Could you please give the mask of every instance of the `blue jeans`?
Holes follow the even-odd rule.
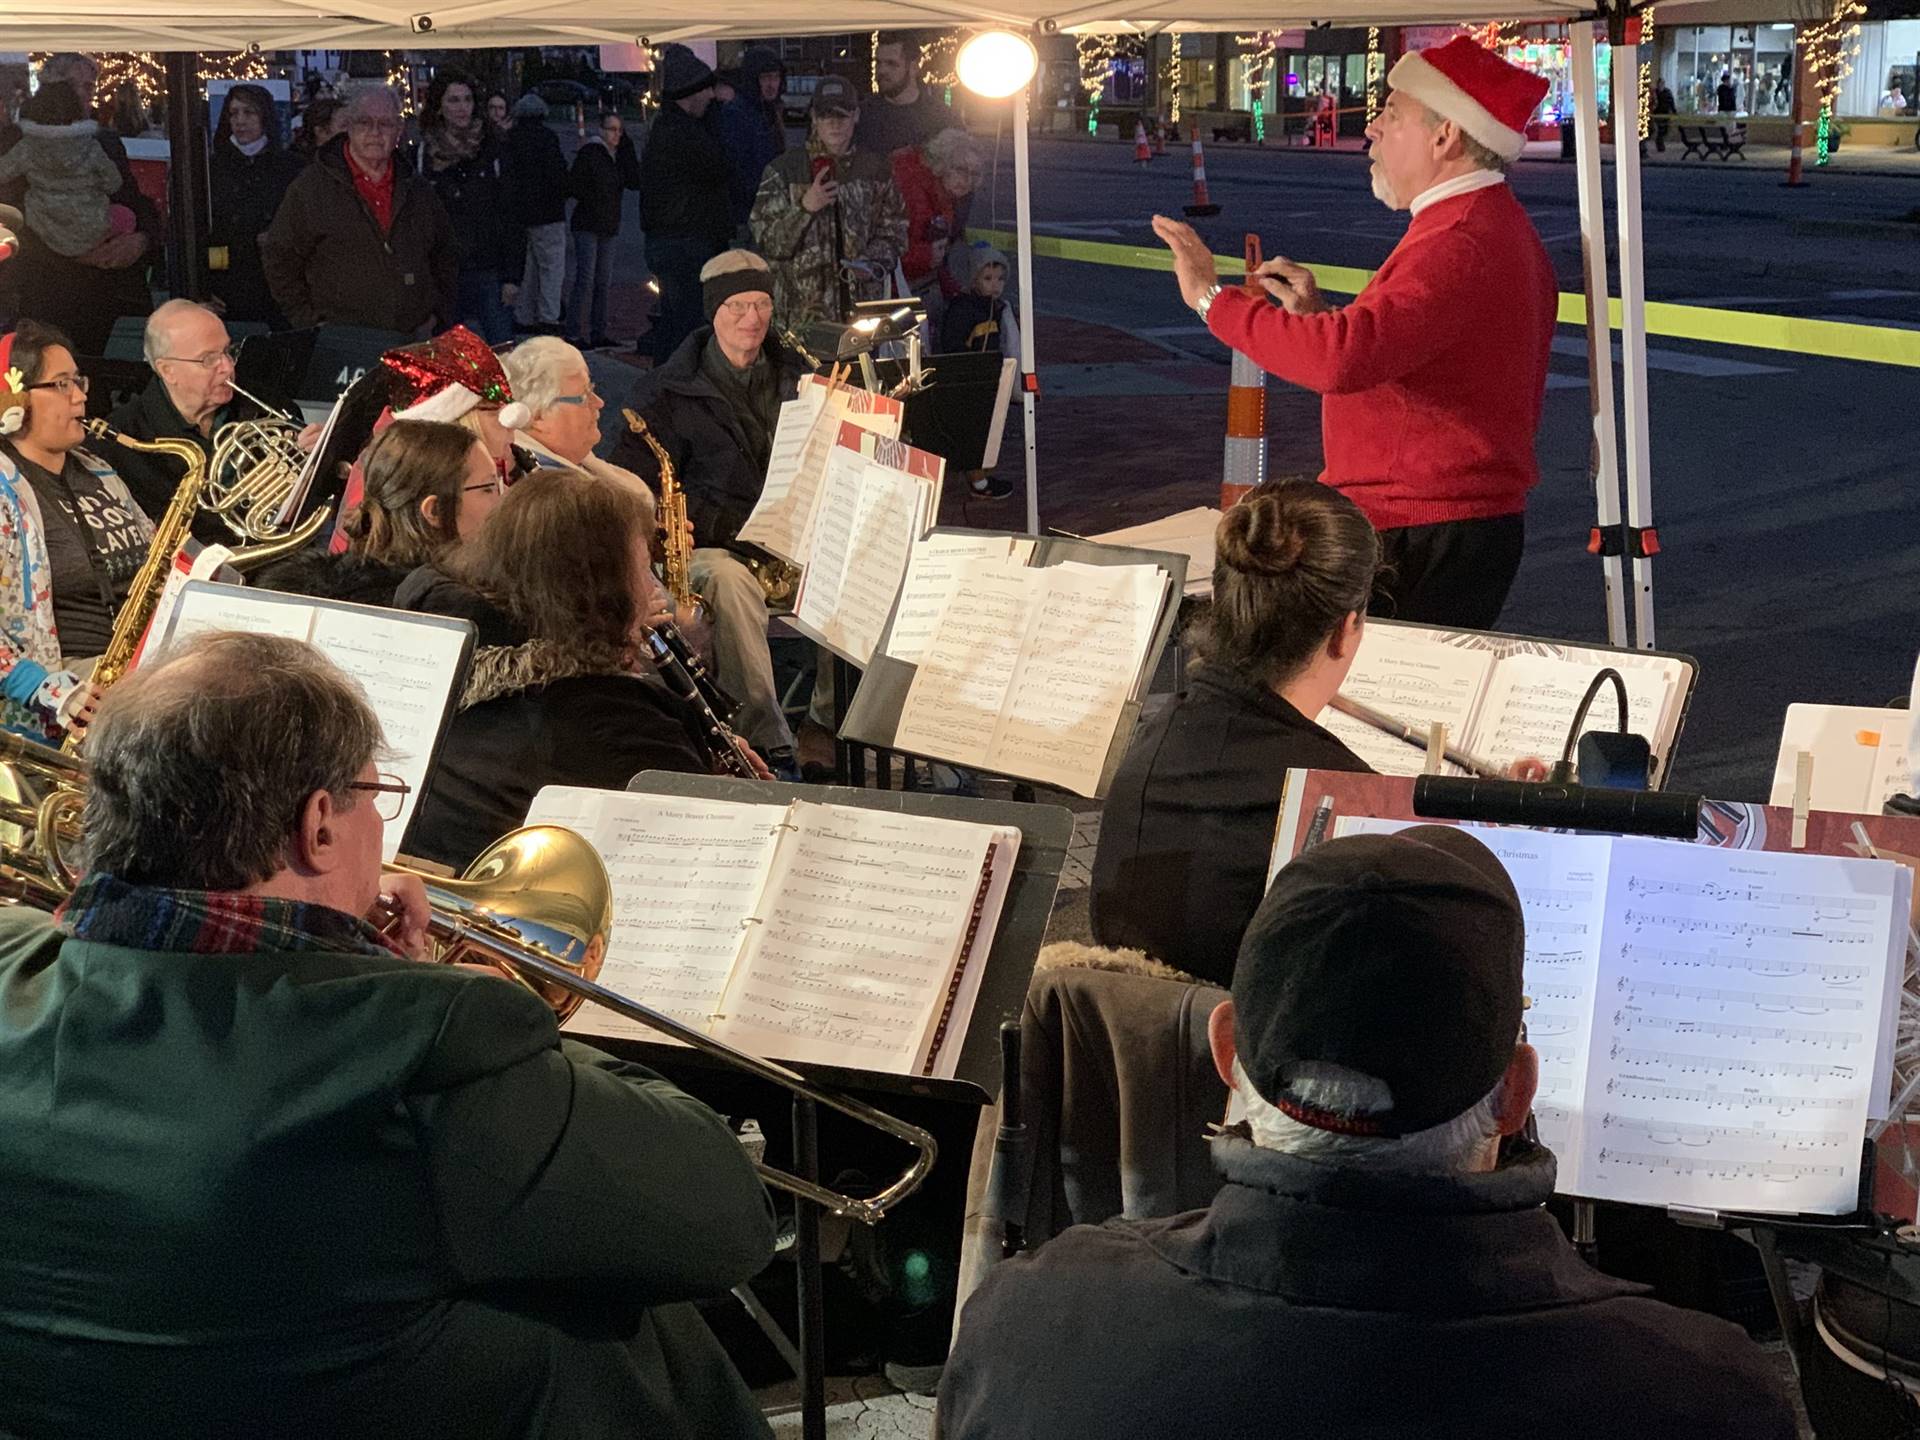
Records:
[[[693,331],[706,322],[699,270],[717,251],[705,240],[691,236],[647,237],[646,260],[660,287],[659,313],[649,339],[655,365],[663,363]]]
[[[569,338],[581,346],[605,336],[617,236],[602,236],[584,230],[573,232],[575,267],[566,320]]]
[[[456,319],[478,334],[490,345],[500,345],[512,341],[514,332],[511,312],[502,300],[502,276],[496,271],[461,270],[457,276],[456,295]]]

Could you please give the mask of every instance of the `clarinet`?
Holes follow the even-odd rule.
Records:
[[[702,725],[703,741],[710,761],[719,772],[747,779],[758,779],[758,774],[743,752],[742,742],[707,702],[693,678],[665,639],[655,630],[646,630],[646,645],[658,672],[673,693],[693,708]]]
[[[730,725],[739,708],[739,702],[721,687],[699,656],[697,650],[673,621],[667,620],[654,627],[699,691],[702,701],[719,718]]]

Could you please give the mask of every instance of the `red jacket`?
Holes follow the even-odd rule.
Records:
[[[904,147],[891,155],[894,181],[905,202],[909,224],[908,248],[901,262],[909,285],[918,288],[938,269],[930,244],[936,238],[955,240],[955,207],[953,198],[925,162],[918,147]]]
[[[1534,228],[1507,184],[1498,184],[1425,207],[1370,283],[1351,304],[1319,315],[1294,316],[1237,288],[1223,291],[1208,311],[1211,333],[1279,378],[1323,394],[1323,481],[1351,497],[1379,529],[1518,514],[1539,476],[1535,447],[1558,303],[1554,271]]]

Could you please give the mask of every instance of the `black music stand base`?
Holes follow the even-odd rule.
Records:
[[[821,1254],[820,1209],[814,1202],[795,1196],[795,1249],[803,1440],[826,1440],[825,1353],[824,1299]],[[793,1100],[795,1159],[799,1177],[817,1184],[819,1177],[817,1104],[802,1094]]]

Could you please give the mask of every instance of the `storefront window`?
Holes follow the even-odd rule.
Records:
[[[1863,24],[1860,54],[1838,100],[1838,110],[1843,116],[1889,118],[1915,115],[1915,85],[1920,82],[1920,20],[1900,20]]]

